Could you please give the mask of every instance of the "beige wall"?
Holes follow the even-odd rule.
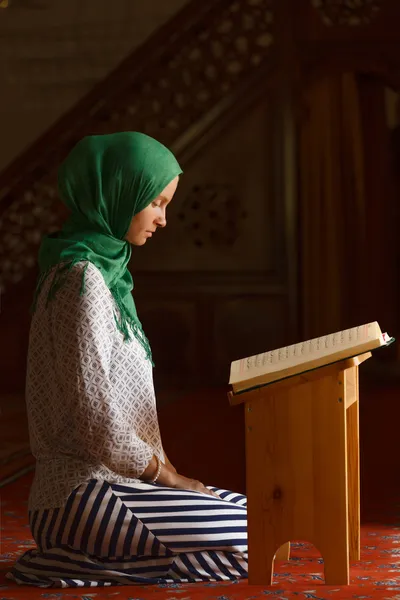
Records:
[[[186,0],[103,0],[11,0],[9,8],[0,10],[0,170],[8,164],[60,116],[73,105],[98,81],[105,77],[119,62],[184,5]]]

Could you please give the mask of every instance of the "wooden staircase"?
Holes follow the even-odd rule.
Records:
[[[0,177],[0,288],[4,293],[14,284],[20,282],[35,265],[39,240],[44,233],[57,229],[63,213],[57,201],[56,180],[57,167],[74,144],[84,135],[125,130],[140,130],[169,145],[184,162],[185,155],[192,152],[208,130],[251,89],[256,79],[260,79],[273,69],[274,16],[271,0],[252,1],[248,0],[209,0],[200,3],[194,0],[120,65],[114,72],[98,85],[3,172]]]

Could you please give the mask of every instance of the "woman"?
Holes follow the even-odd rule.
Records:
[[[45,587],[57,587],[238,579],[247,575],[246,497],[211,487],[177,473],[164,453],[158,424],[153,384],[151,350],[136,313],[132,293],[133,283],[128,268],[132,245],[143,246],[159,227],[166,226],[166,208],[174,196],[182,170],[168,148],[140,133],[119,133],[110,135],[87,137],[77,144],[59,171],[59,194],[71,213],[61,231],[44,239],[39,256],[41,275],[36,293],[29,348],[27,383],[27,401],[32,451],[38,461],[29,499],[30,527],[38,548],[25,552],[8,576],[18,582]]]

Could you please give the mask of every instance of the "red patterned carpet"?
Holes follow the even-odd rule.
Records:
[[[0,600],[68,599],[91,600],[113,599],[118,600],[180,600],[203,599],[224,600],[293,599],[327,600],[358,599],[400,599],[400,498],[398,476],[398,455],[399,391],[378,389],[364,394],[361,414],[362,450],[363,518],[361,562],[351,564],[351,585],[347,587],[324,586],[323,562],[313,548],[303,543],[294,544],[291,561],[276,565],[275,582],[273,586],[249,586],[247,581],[224,584],[201,584],[158,586],[127,586],[98,589],[94,588],[70,589],[39,589],[15,585],[4,577],[15,558],[33,545],[27,522],[27,499],[32,473],[25,473],[1,487]],[[166,449],[180,470],[211,483],[218,477],[218,484],[241,491],[244,479],[242,422],[240,410],[230,409],[221,391],[205,392],[184,399],[174,407],[160,411],[160,420]],[[191,448],[192,454],[182,452],[182,447]],[[212,410],[213,419],[208,418]]]

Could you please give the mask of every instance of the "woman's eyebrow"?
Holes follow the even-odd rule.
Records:
[[[166,196],[162,195],[159,196],[160,198],[163,202],[167,202],[168,204],[169,200]]]

